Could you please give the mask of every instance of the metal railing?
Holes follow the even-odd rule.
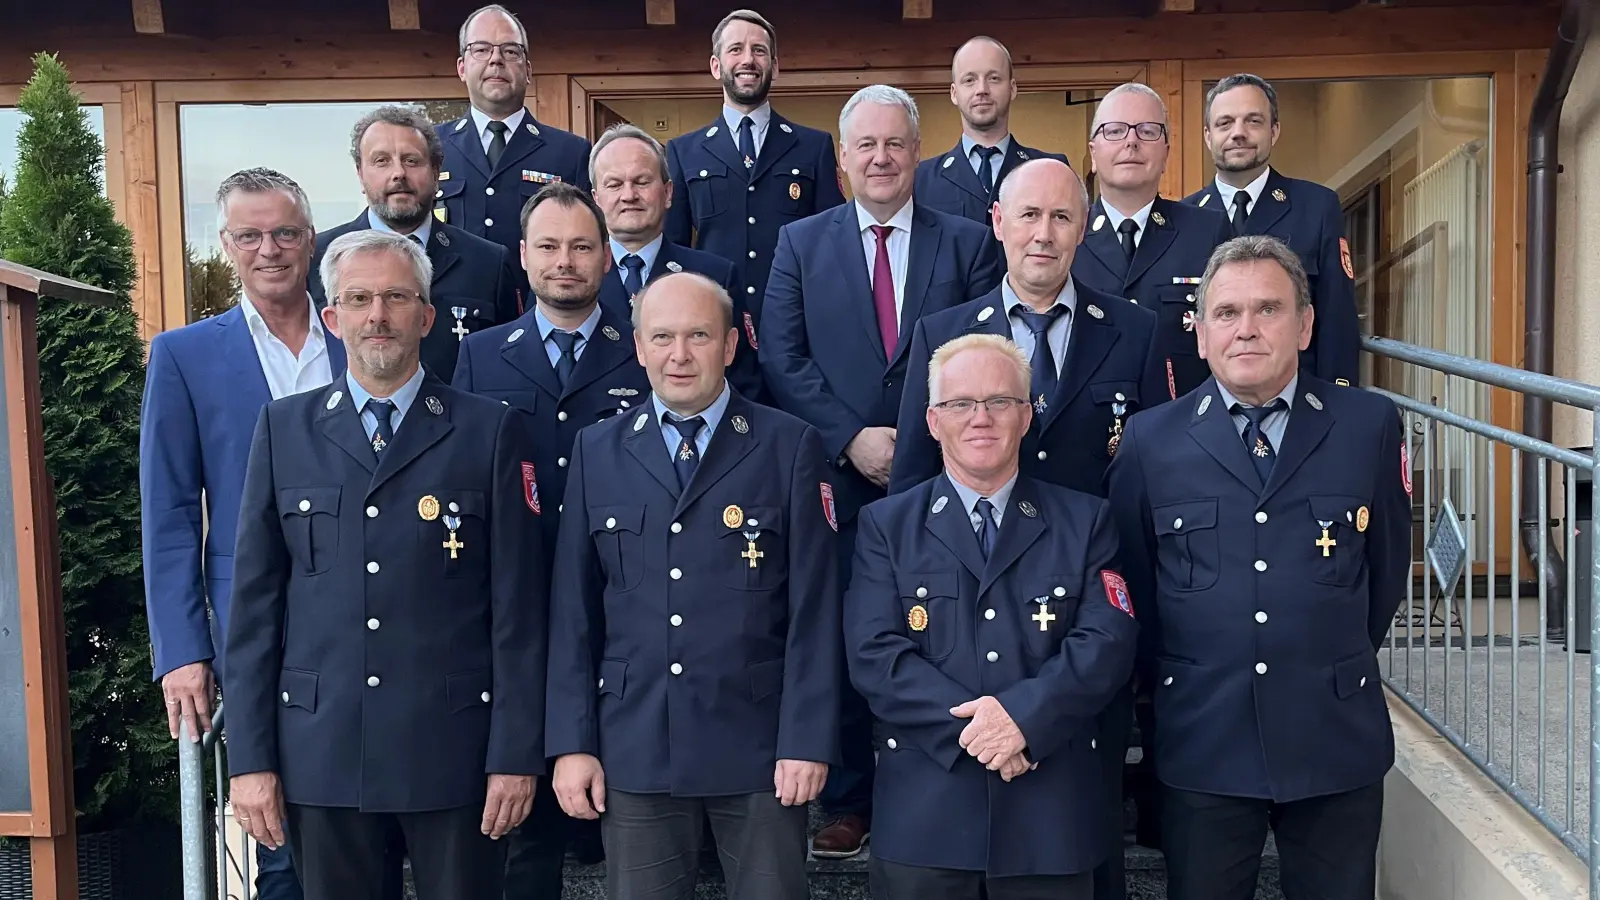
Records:
[[[1600,560],[1582,529],[1578,482],[1586,481],[1588,516],[1600,509],[1600,414],[1594,417],[1595,439],[1585,455],[1461,413],[1458,408],[1489,411],[1494,390],[1545,399],[1591,415],[1600,410],[1600,388],[1382,338],[1363,339],[1386,383],[1405,384],[1422,398],[1371,387],[1400,406],[1413,484],[1413,564],[1415,573],[1380,660],[1388,686],[1578,856],[1590,868],[1590,897],[1600,900],[1600,833],[1591,826],[1600,816],[1594,722],[1600,715],[1597,673],[1588,650],[1600,646],[1600,616],[1578,625],[1577,614],[1589,609],[1588,585],[1600,584]],[[1517,539],[1524,456],[1536,460],[1538,560],[1525,560]],[[1538,577],[1545,558],[1562,558],[1567,577],[1556,582]],[[1589,578],[1578,579],[1578,564],[1588,567]]]
[[[182,724],[178,742],[183,879],[183,900],[251,900],[253,893],[252,877],[253,847],[247,835],[239,832],[237,838],[240,851],[236,860],[231,846],[226,792],[227,778],[223,735],[224,711],[220,703],[211,721],[211,729],[200,742],[193,741],[187,721]],[[210,753],[215,781],[210,792],[206,783],[205,756]],[[230,873],[238,877],[239,894],[230,893]],[[214,851],[214,859],[208,859],[208,848]],[[215,801],[212,810],[207,810],[208,801]]]

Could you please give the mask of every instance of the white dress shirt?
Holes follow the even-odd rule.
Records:
[[[1130,218],[1138,225],[1138,229],[1134,234],[1134,243],[1137,248],[1141,243],[1148,226],[1148,219],[1153,206],[1153,200],[1130,216],[1125,216],[1109,203],[1102,204],[1105,213],[1109,221],[1109,226],[1113,235],[1120,242],[1121,238],[1118,229],[1123,221]]]
[[[1256,178],[1242,189],[1247,192],[1249,198],[1245,206],[1246,217],[1250,214],[1265,191],[1265,186],[1271,174],[1270,165]],[[1225,183],[1219,175],[1215,182],[1224,213],[1232,220],[1234,196],[1240,189]]]
[[[492,118],[474,107],[471,110],[471,116],[480,138],[482,146],[486,155],[494,135],[487,129]],[[518,109],[515,113],[503,120],[508,127],[506,138],[508,146],[517,129],[521,126],[526,114],[526,109]]]
[[[913,200],[908,199],[905,205],[886,222],[879,223],[875,217],[856,202],[869,283],[873,284],[878,238],[871,226],[882,224],[893,228],[887,238],[891,273],[894,291],[897,328],[899,324],[904,297],[904,290],[908,267],[910,232],[913,222]]]
[[[260,363],[273,400],[329,385],[332,380],[325,333],[319,321],[313,301],[307,296],[309,331],[298,357],[268,328],[267,324],[248,296],[241,294],[238,304],[244,315]]]

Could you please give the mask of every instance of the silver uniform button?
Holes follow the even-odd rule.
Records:
[[[994,619],[995,615],[995,610],[991,608],[984,611],[984,617],[986,620],[990,620]]]
[[[367,564],[367,571],[372,574],[375,574],[379,572],[380,568],[379,564],[375,561],[372,561]]]
[[[926,587],[918,587],[916,591],[916,595],[919,599],[923,599],[928,596],[928,592]]]
[[[682,575],[681,569],[677,568],[670,569],[669,575],[671,579],[676,580],[681,579]]]
[[[1037,458],[1042,461],[1047,459],[1048,455],[1046,451],[1040,450],[1037,455]]]
[[[1255,667],[1255,671],[1259,674],[1263,675],[1267,673],[1268,668],[1266,664],[1258,662]]]
[[[376,518],[379,514],[378,508],[374,506],[368,506],[366,509],[366,515],[370,518]]]
[[[459,513],[459,505],[455,501],[451,501],[448,505],[449,511],[453,513]]]
[[[754,259],[757,255],[756,251],[753,250],[748,252],[748,257]]]
[[[670,665],[670,670],[673,675],[678,675],[682,674],[683,668],[681,664],[675,662]]]
[[[675,614],[670,617],[670,624],[675,627],[681,626],[683,620],[681,615]]]
[[[381,624],[379,619],[375,618],[369,618],[366,624],[368,629],[374,631],[378,630]]]
[[[1255,569],[1259,572],[1264,572],[1267,568],[1267,563],[1263,560],[1257,560],[1254,565]]]
[[[756,223],[756,219],[752,216],[753,217],[748,217],[748,224],[752,225]]]
[[[682,524],[678,522],[673,522],[670,529],[672,533],[676,534],[681,533],[682,529]]]
[[[1054,597],[1061,598],[1065,597],[1066,593],[1064,588],[1058,585],[1053,591]]]
[[[614,517],[607,519],[605,524],[607,529],[614,529],[616,526],[616,521]]]
[[[558,466],[563,468],[567,466],[567,458],[563,457],[558,459]]]
[[[1092,738],[1091,741],[1091,749],[1097,749],[1098,745],[1097,744],[1097,740]]]
[[[287,703],[290,701],[290,696],[288,692],[283,692],[281,695],[282,702]]]
[[[1263,511],[1258,511],[1255,516],[1256,523],[1265,523],[1268,519],[1268,514]]]
[[[746,189],[750,192],[754,192],[756,189],[754,185],[751,185]]]
[[[598,679],[598,688],[603,689],[605,683],[603,678]]]
[[[1163,681],[1163,686],[1168,686],[1172,685],[1174,680],[1172,676],[1167,676]]]
[[[1255,615],[1255,620],[1259,623],[1266,623],[1268,620],[1268,615],[1263,611],[1258,611]]]
[[[568,420],[568,413],[565,411],[559,411],[557,417],[559,422],[564,422]]]
[[[491,694],[488,692],[483,692],[480,696],[482,702],[489,703],[491,699]]]
[[[303,512],[309,510],[311,506],[309,499],[302,499],[298,505],[299,510]]]
[[[755,294],[755,287],[752,285],[746,287],[747,294]]]
[[[1367,682],[1367,679],[1364,675],[1359,681],[1358,686],[1363,688]]]
[[[494,222],[492,218],[485,218],[485,226],[489,227],[493,226]]]
[[[1182,525],[1184,521],[1180,518],[1175,518],[1173,525],[1174,530],[1181,530]]]
[[[886,745],[889,749],[893,750],[897,749],[897,742],[894,738],[890,738],[886,740]]]
[[[992,663],[998,661],[999,657],[998,652],[992,650],[987,653],[986,657],[988,661]]]
[[[380,679],[376,676],[370,676],[367,680],[367,685],[374,688],[380,686]]]
[[[493,196],[495,192],[493,187],[486,187],[486,195]]]

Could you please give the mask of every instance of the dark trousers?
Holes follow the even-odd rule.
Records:
[[[256,876],[255,881],[257,900],[303,900],[304,895],[294,868],[290,849],[286,846],[271,851],[265,845],[257,844],[255,851]]]
[[[690,900],[694,896],[703,838],[702,825],[708,817],[715,837],[730,900],[807,900],[806,847],[807,807],[784,807],[772,792],[720,797],[688,798],[657,794],[632,794],[608,789],[607,809],[601,818],[608,897],[612,900]]]
[[[851,814],[860,815],[870,821],[876,759],[873,744],[874,720],[867,702],[854,688],[849,677],[846,663],[841,659],[841,666],[844,670],[840,700],[840,733],[841,765],[831,766],[818,799],[824,814],[829,817]],[[838,547],[841,592],[848,588],[857,526],[854,517],[841,525]]]
[[[1223,796],[1165,788],[1163,810],[1163,834],[1170,900],[1250,900],[1255,896],[1260,860],[1269,827],[1275,836],[1280,860],[1280,882],[1286,900],[1371,900],[1375,897],[1376,857],[1383,805],[1382,781],[1353,791],[1279,804],[1269,800]]]
[[[561,900],[563,867],[571,824],[580,821],[568,818],[562,810],[547,779],[540,778],[529,816],[505,838],[507,858],[505,880],[504,900]]]
[[[990,877],[981,872],[902,865],[874,857],[869,864],[870,893],[873,900],[978,900],[982,897],[992,900],[1089,900],[1093,895],[1093,878],[1087,873],[1062,876],[1028,876]]]
[[[364,813],[354,809],[292,805],[287,806],[290,843],[307,900],[384,900],[386,874],[394,866],[389,844],[391,829],[397,827],[403,836],[419,900],[493,900],[501,895],[505,866],[503,842],[492,840],[481,833],[482,806],[477,804],[436,812],[391,814]]]
[[[1124,767],[1134,716],[1132,686],[1130,682],[1097,717],[1099,751],[1103,768],[1102,783],[1106,793],[1103,832],[1109,845],[1109,856],[1092,871],[1094,900],[1125,900],[1127,895],[1124,850]]]

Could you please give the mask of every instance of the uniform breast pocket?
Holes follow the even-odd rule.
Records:
[[[1216,525],[1217,503],[1214,498],[1168,504],[1152,509],[1153,524],[1158,543],[1158,562],[1160,578],[1164,585],[1175,591],[1197,591],[1209,589],[1217,583],[1220,569],[1220,548]]]
[[[1195,318],[1198,314],[1197,295],[1198,284],[1162,284],[1157,287],[1158,340],[1165,351],[1175,355],[1198,356],[1197,340],[1194,334]]]
[[[437,560],[443,575],[448,578],[474,577],[483,574],[487,564],[488,535],[486,502],[483,492],[442,490],[424,496],[419,502],[418,512],[422,519],[418,524],[420,550],[424,559],[432,558]]]
[[[924,659],[937,660],[949,656],[954,649],[957,631],[960,626],[958,619],[959,586],[958,576],[952,573],[904,573],[897,576],[906,633],[918,646]]]
[[[1110,459],[1120,441],[1128,417],[1140,409],[1137,381],[1108,381],[1088,384],[1090,396],[1099,414],[1097,418],[1104,422],[1106,441],[1095,448],[1096,455],[1104,459]]]
[[[1368,507],[1357,497],[1342,495],[1321,495],[1309,497],[1308,545],[1314,549],[1313,580],[1322,584],[1345,586],[1353,585],[1361,574],[1365,561],[1365,531],[1370,513]]]
[[[485,329],[497,324],[495,317],[496,311],[493,305],[481,298],[458,295],[438,295],[433,298],[433,305],[438,309],[434,330],[448,332],[453,338],[464,340],[466,334]],[[458,330],[458,322],[463,332]]]
[[[811,166],[802,167],[776,168],[769,174],[769,178],[774,184],[770,186],[774,195],[779,198],[776,207],[782,215],[796,218],[805,216],[811,213],[815,200],[815,185],[816,177],[815,168]]]
[[[724,213],[730,205],[729,194],[733,187],[728,168],[720,163],[708,162],[698,169],[691,169],[685,172],[692,213],[697,220],[705,220]]]
[[[784,582],[788,571],[782,509],[777,507],[747,507],[742,510],[743,522],[737,527],[727,528],[721,535],[719,552],[730,574],[726,580],[727,586],[736,590],[767,591],[778,589]],[[729,523],[724,517],[723,526]]]
[[[436,220],[448,224],[459,224],[465,214],[463,202],[466,185],[464,181],[447,181],[440,181],[435,199],[434,212]]]
[[[334,564],[339,548],[339,512],[341,488],[337,486],[286,488],[278,490],[278,503],[284,536],[291,556],[304,575],[316,575],[327,571]]]
[[[645,561],[643,530],[645,509],[641,506],[607,506],[593,508],[589,513],[590,533],[610,588],[618,592],[631,590],[638,586],[642,578]]]
[[[1045,658],[1053,656],[1060,650],[1062,637],[1072,621],[1081,598],[1082,573],[1049,575],[1046,580],[1030,586],[1033,590],[1024,591],[1022,615],[1026,617],[1023,622],[1023,631],[1026,635],[1026,650],[1032,657]]]

